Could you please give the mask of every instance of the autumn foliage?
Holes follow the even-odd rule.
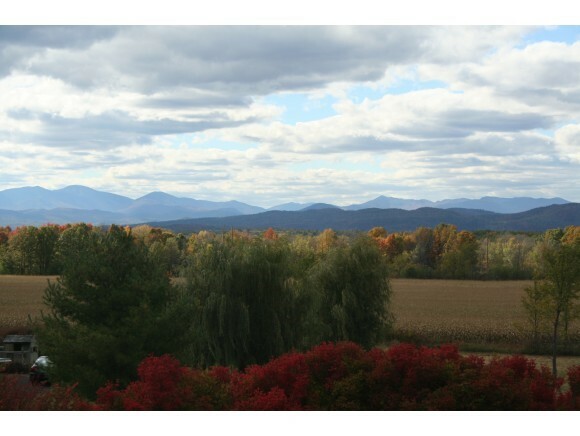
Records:
[[[69,386],[64,386],[54,385],[50,389],[38,385],[34,386],[27,383],[27,380],[18,374],[0,374],[0,411],[82,411],[99,410],[96,405],[85,400],[75,391],[75,385]]]
[[[408,344],[395,345],[387,350],[375,349],[368,351],[351,342],[321,344],[304,353],[287,353],[263,365],[252,365],[241,371],[220,366],[202,370],[184,367],[172,356],[148,357],[139,364],[137,380],[122,388],[111,382],[99,389],[96,402],[91,403],[80,398],[71,387],[54,387],[50,389],[32,389],[11,376],[0,377],[0,410],[251,410],[256,411],[281,410],[580,410],[580,366],[570,368],[566,380],[569,387],[563,390],[564,378],[554,378],[546,367],[537,368],[534,361],[522,356],[511,356],[485,361],[482,357],[461,355],[455,346],[447,345],[436,348],[419,347]]]
[[[537,368],[534,361],[522,356],[512,356],[485,361],[479,356],[461,356],[455,346],[447,345],[436,348],[418,347],[403,343],[386,350],[374,349],[367,351],[351,342],[321,344],[304,353],[287,353],[263,365],[252,365],[241,371],[218,367],[203,371],[181,367],[177,361],[169,356],[151,357],[144,360],[139,368],[139,379],[124,389],[116,390],[110,386],[100,390],[97,405],[103,409],[141,410],[426,410],[577,410],[579,405],[580,367],[573,367],[568,374],[569,390],[560,392],[564,379],[553,379],[547,367]]]

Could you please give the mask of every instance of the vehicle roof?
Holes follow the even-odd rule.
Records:
[[[34,335],[8,335],[4,338],[3,343],[30,343],[34,341]]]

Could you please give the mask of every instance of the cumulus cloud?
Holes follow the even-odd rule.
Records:
[[[544,41],[527,45],[521,48],[515,47],[504,48],[480,61],[474,61],[449,65],[438,65],[426,63],[419,68],[420,75],[424,78],[439,79],[453,84],[457,89],[487,89],[495,95],[503,97],[508,96],[540,109],[562,114],[571,109],[578,113],[580,101],[580,42],[569,44],[561,42]]]
[[[297,153],[358,153],[362,151],[432,151],[436,153],[469,152],[476,149],[482,154],[518,154],[525,150],[529,152],[547,147],[546,141],[536,135],[525,135],[528,131],[551,128],[555,121],[550,114],[539,113],[534,107],[523,107],[519,104],[497,99],[490,101],[476,91],[459,95],[444,89],[438,89],[386,96],[376,101],[367,101],[360,104],[348,103],[337,107],[338,114],[318,121],[288,125],[282,123],[245,125],[235,129],[224,129],[224,137],[233,140],[263,143],[273,150],[293,151]],[[496,106],[501,102],[501,110]]]
[[[580,125],[576,124],[570,124],[572,125],[567,125],[557,130],[555,134],[555,140],[556,148],[562,159],[573,162],[580,163]]]
[[[523,29],[512,27],[469,27],[447,28],[428,26],[370,26],[354,27],[332,26],[289,26],[285,27],[257,26],[152,26],[128,27],[119,28],[69,27],[57,28],[45,44],[41,43],[45,33],[50,33],[50,27],[5,29],[7,50],[20,48],[29,50],[27,58],[9,63],[11,71],[23,71],[40,75],[48,75],[79,87],[126,88],[148,93],[185,86],[200,89],[227,89],[228,93],[265,94],[282,90],[315,89],[336,81],[371,81],[380,79],[389,66],[421,62],[455,62],[477,59],[501,42],[514,41],[523,33]]]
[[[569,181],[577,178],[580,104],[580,43],[541,42],[522,45],[522,38],[531,29],[515,27],[366,26],[362,27],[327,26],[138,26],[108,27],[60,26],[0,27],[0,188],[25,184],[59,187],[70,182],[137,196],[157,189],[213,200],[237,199],[266,206],[287,201],[322,201],[350,204],[382,194],[439,199],[452,196],[512,195],[557,195],[580,201]],[[331,94],[335,102],[332,110],[310,121],[284,122],[284,96],[297,93],[320,100]],[[279,96],[280,104],[267,103],[267,96]]]

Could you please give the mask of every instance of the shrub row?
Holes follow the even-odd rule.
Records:
[[[40,409],[45,410],[299,410],[580,410],[580,366],[570,368],[567,375],[568,389],[561,391],[564,379],[554,379],[546,367],[537,368],[534,360],[521,356],[495,358],[487,362],[481,357],[460,355],[456,346],[448,345],[432,348],[403,344],[384,350],[375,349],[367,351],[351,342],[321,344],[304,353],[288,353],[261,365],[254,365],[240,371],[221,366],[200,370],[184,367],[172,356],[148,357],[138,367],[138,379],[122,389],[112,382],[99,389],[96,403],[83,402],[71,389],[57,387],[28,398],[25,405],[10,389],[7,375],[0,383],[0,410]]]

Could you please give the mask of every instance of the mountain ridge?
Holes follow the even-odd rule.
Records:
[[[567,200],[557,197],[551,199],[524,197],[506,198],[485,196],[479,199],[448,199],[439,201],[403,199],[381,195],[369,201],[342,207],[327,203],[285,203],[267,209],[240,202],[236,200],[222,201],[199,200],[186,197],[179,197],[160,191],[155,191],[134,199],[120,195],[97,190],[81,185],[73,185],[55,190],[50,190],[37,186],[7,189],[0,192],[0,225],[38,225],[50,222],[58,223],[88,221],[97,224],[108,224],[112,222],[128,224],[153,221],[168,221],[181,219],[209,217],[213,218],[259,214],[268,211],[294,211],[318,209],[329,209],[352,211],[376,208],[383,210],[391,209],[414,210],[424,207],[443,209],[461,208],[468,209],[482,209],[498,213],[516,213],[553,204],[570,204]]]
[[[555,204],[566,204],[571,202],[560,197],[546,198],[520,197],[507,198],[499,197],[485,196],[478,199],[469,199],[465,198],[451,199],[446,199],[437,201],[408,199],[402,199],[394,197],[381,196],[364,203],[350,205],[342,208],[346,210],[357,210],[376,207],[384,209],[393,208],[400,208],[406,210],[414,210],[423,207],[432,207],[445,209],[454,208],[480,209],[500,213],[515,213]]]
[[[161,227],[180,232],[196,232],[201,230],[222,231],[233,228],[240,229],[264,230],[269,227],[281,230],[308,230],[319,231],[329,228],[336,230],[352,230],[367,231],[374,227],[381,226],[390,232],[399,231],[412,231],[419,227],[433,227],[442,223],[456,225],[459,229],[472,231],[481,230],[541,232],[553,228],[564,228],[571,225],[580,225],[580,203],[569,203],[564,205],[553,205],[513,214],[503,214],[481,210],[465,209],[442,209],[425,207],[414,210],[369,208],[356,211],[348,211],[330,208],[298,211],[269,211],[252,215],[218,218],[205,218],[147,223],[153,226]]]

